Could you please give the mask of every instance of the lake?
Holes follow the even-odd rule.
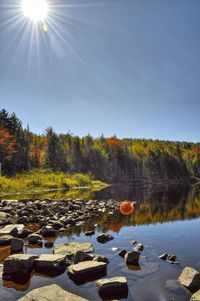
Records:
[[[178,286],[176,280],[185,266],[190,266],[200,271],[200,238],[199,234],[200,224],[200,191],[198,187],[194,188],[182,186],[161,186],[157,185],[149,186],[114,185],[99,191],[93,191],[86,189],[63,192],[56,192],[40,195],[35,195],[30,197],[51,198],[57,200],[71,197],[86,200],[91,199],[102,200],[114,199],[121,200],[128,199],[136,202],[135,210],[131,215],[127,216],[122,215],[118,209],[111,215],[107,213],[93,217],[85,226],[73,229],[63,235],[56,236],[54,244],[73,241],[86,242],[92,242],[95,249],[95,253],[106,255],[109,260],[107,277],[112,277],[121,275],[127,277],[129,290],[128,298],[120,300],[149,301],[149,300],[158,301],[165,301],[169,300],[184,301],[189,300],[190,296],[184,289]],[[70,280],[66,272],[61,275],[54,278],[46,277],[34,274],[28,283],[21,285],[8,281],[0,281],[0,300],[5,301],[14,301],[21,297],[28,291],[34,288],[54,283],[58,284],[70,292],[75,293],[90,300],[102,300],[98,295],[95,282],[90,282],[78,286],[71,280]],[[132,250],[133,246],[129,241],[134,240],[144,243],[144,250],[141,254],[139,266],[127,267],[123,259],[118,254],[120,249]],[[179,263],[173,265],[159,259],[158,256],[165,252],[171,254],[175,254]],[[114,239],[104,244],[97,243],[96,237],[98,234],[105,231],[114,236]],[[34,254],[53,253],[53,249],[41,248],[32,248],[26,247],[25,252]],[[9,248],[0,248],[0,258],[1,264],[9,253]],[[88,238],[84,233],[87,229],[95,229],[96,234]],[[98,224],[95,228],[93,224]]]

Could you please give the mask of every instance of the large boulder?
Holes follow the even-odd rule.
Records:
[[[11,245],[11,243],[13,236],[9,235],[2,235],[4,236],[0,236],[0,246],[7,246]]]
[[[186,287],[189,291],[193,293],[200,289],[200,273],[194,269],[190,267],[185,267],[182,272],[178,279],[179,282],[182,286]]]
[[[200,301],[200,290],[199,290],[191,296],[190,301]]]
[[[50,285],[34,289],[26,294],[25,296],[17,300],[20,301],[66,301],[88,301],[88,300],[74,294],[72,294],[66,291],[59,286],[55,284]]]
[[[124,256],[125,261],[127,265],[137,265],[140,257],[140,252],[136,251],[131,251],[133,252],[127,252]]]
[[[103,244],[115,238],[111,235],[106,233],[103,233],[97,236],[97,240],[99,243],[103,243]]]
[[[29,278],[30,275],[33,269],[33,265],[34,261],[38,256],[37,255],[25,254],[14,254],[16,255],[11,255],[4,261],[3,272],[3,278],[4,280],[17,279],[19,280],[20,277],[25,278]]]
[[[11,235],[15,236],[18,232],[19,231],[23,230],[24,226],[23,224],[11,224],[13,225],[8,225],[3,228],[0,229],[0,235]]]
[[[81,284],[85,283],[89,281],[93,281],[96,279],[98,279],[106,275],[107,271],[107,265],[105,262],[89,261],[85,261],[83,262],[79,262],[81,263],[71,265],[67,268],[69,277],[74,280],[75,283],[77,284]]]
[[[70,243],[59,244],[54,247],[54,253],[57,254],[63,254],[70,258],[74,257],[77,252],[80,251],[87,253],[93,252],[94,250],[94,249],[91,243],[86,243],[72,242],[68,242]]]
[[[19,252],[23,251],[24,243],[24,241],[22,239],[18,238],[13,238],[11,242],[11,251],[12,253]]]
[[[127,281],[125,277],[114,277],[112,278],[106,278],[96,281],[96,285],[100,296],[104,297],[108,296],[107,297],[117,298],[123,299],[127,298],[128,292],[128,288]]]
[[[35,271],[40,273],[45,274],[55,275],[63,273],[67,267],[66,256],[61,254],[43,254],[34,260],[34,269]]]

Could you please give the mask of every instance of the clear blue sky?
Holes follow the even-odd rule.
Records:
[[[41,25],[31,37],[32,25],[24,16],[18,17],[20,0],[0,0],[0,107],[16,113],[26,127],[29,122],[30,129],[37,133],[43,133],[46,127],[53,126],[56,132],[70,132],[82,136],[89,133],[96,137],[101,135],[108,136],[115,134],[119,137],[134,137],[176,140],[199,141],[200,137],[200,7],[200,0],[75,0],[49,1],[51,8],[51,15],[46,23],[48,27],[48,32],[44,32]]]

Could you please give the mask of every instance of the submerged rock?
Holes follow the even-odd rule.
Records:
[[[200,273],[194,269],[190,267],[185,267],[182,272],[178,279],[178,280],[182,286],[186,287],[191,293],[195,292],[200,289]]]
[[[111,235],[106,233],[103,233],[101,234],[98,236],[97,235],[97,240],[99,243],[103,243],[103,244],[115,238]]]
[[[106,297],[118,298],[122,299],[127,298],[128,293],[128,289],[127,280],[125,277],[114,277],[112,278],[107,278],[96,281],[96,285],[99,293],[101,297],[105,298]]]
[[[59,286],[55,284],[51,284],[53,285],[50,285],[34,289],[26,294],[25,296],[17,300],[20,301],[62,301],[66,300],[73,301],[88,301],[88,299],[85,299],[77,295],[73,294],[70,293],[66,291]]]

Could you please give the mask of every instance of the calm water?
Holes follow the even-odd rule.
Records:
[[[100,191],[94,192],[86,190],[62,193],[54,193],[47,196],[56,199],[72,196],[87,199],[108,199],[113,198],[121,200],[125,199],[136,200],[137,204],[134,213],[126,217],[117,211],[111,216],[107,214],[103,214],[91,221],[86,225],[55,239],[55,244],[71,241],[78,241],[82,242],[91,241],[95,249],[95,253],[105,254],[109,259],[108,271],[107,276],[111,277],[123,275],[128,279],[129,293],[128,298],[122,300],[147,301],[164,301],[173,298],[177,301],[184,301],[189,300],[190,295],[177,285],[176,280],[184,266],[191,266],[200,271],[200,238],[199,234],[200,220],[200,193],[198,189],[190,189],[186,187],[140,187],[134,188],[130,186],[123,186],[119,185],[110,187]],[[66,273],[54,278],[49,278],[39,275],[33,275],[31,280],[26,285],[20,285],[10,282],[0,282],[0,300],[5,301],[13,301],[24,295],[28,291],[34,288],[52,283],[56,283],[69,291],[77,294],[90,300],[101,300],[96,290],[95,281],[78,286],[73,283]],[[118,251],[113,252],[111,248],[114,247],[130,250],[133,248],[129,241],[134,239],[144,243],[144,250],[141,254],[140,265],[137,269],[135,267],[129,268],[125,265],[124,260],[118,255]],[[158,259],[158,256],[165,252],[172,254],[176,254],[180,263],[179,265],[171,265],[164,261]],[[114,236],[114,240],[103,245],[96,242],[96,236],[103,231],[106,231]],[[27,248],[24,252],[37,254],[46,253],[52,253],[52,249],[38,248],[31,249]],[[98,223],[96,234],[91,237],[87,237],[82,233],[86,230],[93,229],[93,225]],[[9,250],[0,250],[0,258],[1,262],[9,254]]]

